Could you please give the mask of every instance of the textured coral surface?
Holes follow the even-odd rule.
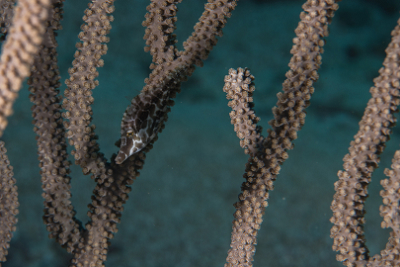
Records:
[[[224,30],[224,34],[202,68],[198,68],[182,87],[165,128],[149,154],[140,176],[133,185],[129,201],[125,206],[118,232],[112,241],[106,266],[144,266],[148,267],[223,266],[229,247],[234,208],[240,188],[247,158],[239,144],[230,120],[226,97],[222,89],[229,68],[248,67],[255,77],[256,90],[253,95],[256,112],[265,131],[287,70],[294,33],[303,1],[241,0]],[[355,133],[369,96],[369,89],[385,57],[384,50],[390,40],[390,34],[399,16],[400,2],[388,0],[354,0],[342,1],[333,21],[323,56],[319,80],[315,85],[315,92],[307,113],[306,122],[275,183],[259,234],[254,266],[343,266],[335,260],[330,233],[332,212],[330,206],[334,192],[337,171],[342,168],[342,160]],[[122,114],[132,98],[140,92],[148,75],[151,56],[144,52],[144,29],[141,25],[146,12],[147,0],[124,1],[115,1],[115,17],[110,34],[109,52],[104,57],[104,67],[99,70],[99,87],[94,90],[93,121],[97,127],[101,149],[107,156],[119,150],[113,144],[119,137]],[[66,266],[70,256],[53,240],[47,238],[48,234],[42,221],[43,209],[38,161],[27,89],[23,88],[4,136],[19,191],[20,205],[19,222],[4,266]],[[381,166],[373,176],[369,190],[370,196],[366,202],[366,238],[372,255],[383,249],[389,235],[388,231],[380,229],[379,205],[383,202],[378,192],[383,189],[378,181],[385,178],[382,167],[388,167],[400,140],[399,130],[396,126],[382,158]],[[59,64],[63,82],[67,77],[67,71],[71,64],[86,2],[81,0],[70,0],[65,2],[63,29],[59,35]],[[86,221],[87,208],[94,183],[77,168],[72,168],[72,200],[81,220]],[[202,11],[204,1],[184,1],[178,7],[177,37],[179,46],[187,37]]]

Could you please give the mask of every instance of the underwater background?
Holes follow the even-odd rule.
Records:
[[[222,89],[229,68],[248,67],[256,78],[255,109],[265,133],[285,75],[290,58],[290,50],[304,0],[241,0],[224,28],[224,33],[202,68],[197,68],[188,81],[182,84],[182,92],[177,96],[165,128],[147,157],[143,170],[134,183],[119,225],[119,231],[112,240],[106,266],[128,267],[184,267],[223,266],[229,249],[234,207],[240,188],[247,158],[240,146],[230,121],[226,97]],[[330,205],[333,197],[337,171],[342,169],[342,158],[347,153],[349,144],[358,129],[358,124],[370,95],[369,90],[385,56],[384,50],[390,41],[390,33],[400,15],[400,0],[346,0],[338,3],[340,7],[332,21],[323,56],[319,82],[314,83],[315,91],[307,112],[306,122],[275,183],[259,234],[254,267],[278,266],[341,266],[331,248],[333,241],[330,237]],[[151,56],[143,51],[145,43],[143,22],[149,0],[121,1],[116,1],[108,52],[104,57],[105,65],[99,69],[99,85],[94,91],[93,119],[102,152],[108,157],[119,150],[114,144],[119,138],[121,117],[132,98],[140,92],[148,75]],[[25,85],[14,107],[14,113],[3,136],[19,187],[20,214],[5,266],[14,267],[68,266],[70,255],[54,241],[50,239],[42,221],[43,209],[35,136],[32,130],[29,93]],[[381,166],[375,171],[369,190],[365,230],[370,256],[384,249],[390,230],[380,228],[379,207],[382,203],[379,180],[384,179],[383,169],[391,165],[391,159],[400,142],[399,127],[395,127],[382,158]],[[66,0],[62,28],[57,37],[62,86],[71,65],[84,10],[88,2],[83,0]],[[88,176],[83,176],[80,168],[72,167],[72,199],[78,218],[85,223],[91,194],[95,184]],[[184,0],[178,6],[177,38],[179,49],[203,11],[205,0]]]

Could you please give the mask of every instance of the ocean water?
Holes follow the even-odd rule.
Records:
[[[247,158],[240,146],[230,121],[226,97],[222,89],[229,68],[248,67],[256,78],[255,109],[265,133],[272,115],[271,109],[277,101],[276,94],[280,92],[290,58],[290,51],[303,0],[241,0],[224,28],[224,34],[208,58],[182,86],[182,92],[177,96],[165,128],[147,157],[142,173],[134,183],[119,226],[119,231],[112,240],[106,266],[129,267],[182,267],[223,266],[229,249],[234,207],[240,188]],[[307,110],[306,122],[275,183],[259,234],[254,267],[315,266],[343,266],[335,260],[330,236],[330,205],[333,197],[337,171],[342,169],[342,158],[347,152],[349,144],[358,129],[358,124],[370,95],[369,90],[385,56],[385,49],[390,40],[390,33],[399,18],[400,1],[386,0],[349,0],[341,2],[330,27],[330,35],[326,40],[319,81],[315,83],[315,93]],[[115,8],[108,53],[104,56],[105,66],[99,70],[99,86],[94,90],[93,118],[102,152],[109,156],[119,150],[113,145],[119,137],[122,114],[134,96],[140,92],[149,73],[150,55],[144,52],[144,29],[141,25],[146,12],[147,0],[126,1],[115,1]],[[71,257],[54,240],[50,240],[42,220],[43,208],[35,136],[32,129],[29,95],[25,85],[14,107],[14,113],[3,136],[18,184],[20,207],[19,221],[9,252],[8,261],[2,266],[15,267],[67,266]],[[370,196],[366,203],[366,235],[368,247],[372,256],[384,248],[390,231],[380,229],[379,207],[382,203],[379,180],[384,179],[383,169],[389,166],[395,150],[399,148],[400,136],[396,126],[382,158],[381,166],[376,171],[369,189]],[[63,82],[68,76],[67,71],[71,64],[86,2],[82,0],[69,0],[65,2],[63,28],[57,39],[59,43],[59,65]],[[95,183],[75,166],[72,173],[72,200],[79,219],[86,223],[88,206]],[[185,0],[179,5],[177,28],[178,49],[189,35],[203,10],[204,0]]]

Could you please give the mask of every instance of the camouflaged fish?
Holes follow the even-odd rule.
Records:
[[[121,164],[123,162],[130,156],[140,151],[148,145],[157,135],[163,120],[166,116],[169,100],[169,94],[168,90],[157,89],[152,92],[143,92],[133,99],[130,106],[125,111],[121,124],[121,129],[120,150],[115,160],[117,164]]]

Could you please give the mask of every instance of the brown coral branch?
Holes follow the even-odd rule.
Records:
[[[267,131],[269,135],[265,138],[261,136],[260,141],[256,131],[256,126],[251,126],[248,133],[238,134],[239,138],[249,136],[243,145],[249,149],[250,155],[243,177],[247,180],[242,184],[242,192],[239,196],[239,200],[235,205],[236,211],[234,215],[233,228],[231,238],[231,248],[228,252],[226,267],[242,266],[251,267],[255,250],[258,231],[261,226],[264,209],[268,204],[269,191],[273,190],[273,183],[280,171],[280,166],[288,157],[287,149],[293,149],[293,142],[297,137],[297,133],[304,124],[306,114],[304,110],[309,104],[309,100],[314,91],[313,84],[318,78],[317,70],[320,66],[324,43],[323,38],[328,35],[328,24],[338,8],[337,0],[309,0],[304,5],[300,16],[301,20],[295,32],[297,37],[293,39],[294,44],[291,51],[293,55],[289,64],[290,69],[286,74],[287,79],[283,82],[283,93],[278,93],[278,99],[277,106],[273,108],[274,119],[268,123],[273,127]],[[252,76],[240,69],[237,76],[235,71],[230,71],[230,77],[225,78],[225,92],[235,90],[232,85],[243,80],[250,79],[245,84],[250,82]],[[244,124],[253,124],[252,119],[232,120],[235,129],[248,128]],[[241,95],[237,94],[238,102],[251,102],[247,94]],[[235,112],[232,117],[236,117],[236,103],[230,102]],[[251,112],[242,109],[241,113]]]
[[[10,163],[6,154],[7,150],[6,149],[3,141],[0,141],[0,219],[0,261],[2,262],[6,261],[6,257],[8,254],[8,250],[10,246],[10,242],[13,235],[12,232],[16,231],[16,224],[19,220],[15,217],[19,213],[18,208],[19,206],[16,180],[14,177],[13,169]]]
[[[101,58],[107,51],[107,47],[106,43],[110,40],[107,36],[111,28],[110,23],[114,20],[110,14],[114,11],[113,0],[94,0],[85,11],[85,15],[82,19],[86,22],[81,26],[82,31],[78,34],[81,41],[75,46],[78,48],[74,56],[73,67],[69,69],[70,78],[65,81],[68,87],[64,93],[65,97],[63,103],[63,107],[67,111],[63,113],[63,117],[69,121],[65,123],[70,146],[74,146],[75,150],[71,152],[77,164],[81,166],[84,174],[92,173],[94,177],[99,177],[103,180],[106,171],[104,167],[106,161],[103,154],[99,153],[99,147],[96,141],[97,137],[94,132],[95,125],[91,125],[92,115],[92,110],[91,105],[94,101],[92,94],[92,90],[100,83],[95,79],[98,75],[97,68],[103,66],[104,62]]]
[[[59,70],[57,64],[57,43],[55,39],[56,32],[61,28],[60,21],[62,17],[62,0],[55,0],[47,24],[52,26],[47,28],[41,48],[35,58],[34,64],[31,70],[31,75],[28,81],[30,93],[31,91],[30,99],[33,104],[32,110],[33,122],[35,126],[34,130],[37,135],[38,154],[41,170],[44,205],[45,206],[43,219],[49,232],[49,237],[54,238],[62,245],[66,246],[68,251],[72,252],[74,247],[80,238],[79,223],[74,217],[75,212],[71,203],[71,199],[69,169],[70,163],[67,158],[65,131],[61,114],[61,97],[59,94],[60,81]]]
[[[365,212],[364,205],[365,201],[368,196],[367,189],[372,173],[378,166],[380,153],[384,150],[385,144],[391,133],[391,128],[397,123],[393,113],[398,111],[400,88],[400,71],[399,67],[400,49],[400,19],[398,24],[392,32],[392,39],[386,50],[386,57],[383,63],[383,67],[379,70],[380,75],[374,79],[374,86],[370,90],[372,97],[368,103],[363,116],[359,123],[360,127],[358,132],[350,143],[349,152],[344,158],[344,171],[338,171],[339,180],[335,184],[335,194],[331,206],[333,213],[331,221],[334,225],[331,230],[331,236],[334,240],[333,249],[341,253],[337,256],[337,261],[342,261],[347,266],[395,266],[399,265],[398,252],[393,253],[393,246],[398,247],[398,243],[395,239],[396,230],[392,235],[386,249],[381,251],[381,255],[369,256],[364,234]],[[393,178],[383,181],[387,192],[395,188],[388,189],[389,184],[395,185],[393,171],[386,171]],[[388,193],[384,193],[384,201],[388,201]],[[395,161],[393,168],[398,168]],[[383,223],[383,226],[390,226],[390,224]],[[388,220],[387,214],[384,220]],[[398,160],[397,155],[394,160]],[[391,225],[396,227],[400,225]]]
[[[20,0],[17,5],[7,39],[3,46],[0,61],[0,136],[1,136],[7,124],[6,118],[12,114],[12,106],[18,95],[18,92],[22,85],[23,80],[30,74],[30,68],[42,42],[46,27],[45,23],[48,18],[51,7],[51,0],[37,0],[33,1],[25,0]]]

